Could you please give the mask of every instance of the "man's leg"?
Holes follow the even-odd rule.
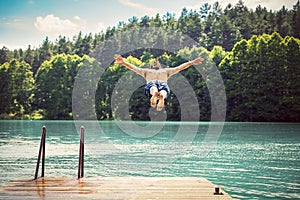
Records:
[[[152,86],[150,89],[150,93],[152,96],[150,100],[150,103],[151,107],[155,108],[157,104],[157,99],[158,101],[159,95],[158,88],[156,86]]]
[[[165,90],[161,90],[159,93],[159,101],[157,105],[157,111],[162,111],[162,110],[164,106],[164,101],[167,97],[167,91]]]

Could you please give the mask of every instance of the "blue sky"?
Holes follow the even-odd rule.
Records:
[[[161,17],[168,12],[174,13],[176,17],[180,16],[182,8],[193,9],[199,10],[200,6],[206,3],[212,4],[215,0],[132,0],[0,0],[0,48],[5,46],[11,50],[18,48],[26,49],[29,44],[34,47],[38,47],[47,36],[53,41],[60,35],[66,36],[71,39],[81,31],[85,34],[92,32],[96,33],[106,29],[108,27],[117,26],[120,21],[128,22],[128,19],[134,16],[140,18],[146,15],[151,17],[159,13]],[[250,8],[255,9],[257,5],[261,5],[269,10],[280,10],[284,4],[287,9],[292,9],[292,6],[296,4],[297,0],[244,0],[245,5]],[[239,0],[218,0],[224,9],[228,3],[236,4]]]

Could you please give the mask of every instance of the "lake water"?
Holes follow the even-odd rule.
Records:
[[[85,126],[85,165],[84,172],[85,177],[114,176],[131,176],[204,177],[227,192],[235,199],[300,199],[300,123],[225,123],[223,127],[218,123],[207,123],[203,122],[195,123],[167,122],[163,123],[153,122],[119,123],[113,122],[86,122],[60,121],[0,121],[0,185],[19,178],[33,178],[38,154],[42,126],[47,126],[45,177],[57,177],[66,176],[77,177],[80,125]],[[213,132],[222,130],[221,134]]]

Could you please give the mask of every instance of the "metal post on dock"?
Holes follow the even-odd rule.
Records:
[[[41,157],[42,155],[42,168],[41,177],[44,177],[45,160],[45,148],[46,132],[46,128],[44,125],[42,128],[42,135],[41,137],[40,146],[39,150],[37,163],[36,168],[35,175],[34,179],[37,179],[38,178],[38,174],[40,162]]]
[[[224,195],[221,191],[220,187],[215,187],[215,190],[214,195]]]
[[[85,127],[81,126],[80,139],[79,155],[79,159],[78,172],[78,179],[82,178],[84,175],[84,169],[83,171],[84,167],[84,128]]]

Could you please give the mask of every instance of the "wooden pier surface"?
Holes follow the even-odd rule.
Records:
[[[171,199],[175,200],[180,199],[232,199],[229,195],[222,190],[223,195],[214,195],[215,187],[211,182],[203,178],[177,177],[166,178],[162,177],[109,177],[83,178],[79,180],[73,178],[63,177],[61,178],[40,178],[36,180],[28,179],[21,179],[9,182],[0,187],[0,199],[73,199],[153,199]]]

